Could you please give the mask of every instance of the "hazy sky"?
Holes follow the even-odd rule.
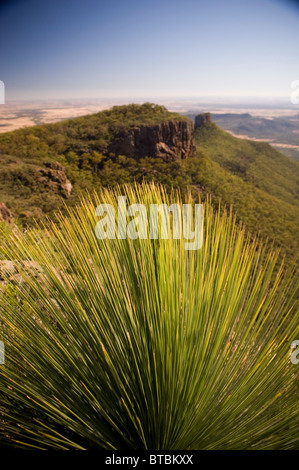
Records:
[[[299,79],[299,6],[295,2],[278,0],[62,0],[12,0],[0,3],[0,80],[4,81],[6,88],[6,100],[25,99],[110,97],[227,96],[234,95],[267,96],[280,95],[289,96],[291,82]]]

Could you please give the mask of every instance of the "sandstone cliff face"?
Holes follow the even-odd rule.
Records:
[[[211,113],[207,112],[208,113],[203,113],[196,116],[195,119],[195,129],[199,128],[206,124],[210,122],[212,122],[212,117]]]
[[[108,146],[108,153],[112,153],[118,155],[122,155],[138,159],[145,157],[158,157],[162,158],[166,161],[171,161],[191,157],[195,155],[194,135],[194,126],[192,121],[187,121],[172,120],[154,125],[139,125],[130,130],[125,134],[121,134],[117,135],[115,140]]]

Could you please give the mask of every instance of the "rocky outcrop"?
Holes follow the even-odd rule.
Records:
[[[12,222],[12,214],[11,212],[3,202],[0,202],[0,221],[4,221],[10,223]]]
[[[158,157],[162,158],[166,161],[172,161],[195,156],[194,133],[194,126],[192,120],[171,120],[157,124],[139,125],[131,129],[125,133],[118,134],[112,143],[108,146],[108,153],[130,157],[137,159],[145,157]]]
[[[196,116],[195,119],[195,129],[199,128],[210,122],[212,122],[212,117],[211,113],[207,112],[208,113],[203,113]]]
[[[7,278],[15,274],[16,273],[16,269],[14,264],[13,261],[7,260],[0,260],[0,281],[2,281]]]
[[[61,193],[65,197],[69,197],[71,193],[72,189],[72,184],[68,179],[66,174],[64,166],[57,162],[46,162],[45,165],[46,169],[43,169],[38,172],[42,175],[38,177],[38,181],[51,189],[56,192]]]
[[[26,283],[24,278],[17,268],[16,263],[10,260],[0,260],[0,293],[4,291],[3,288],[9,283],[16,284],[20,285]],[[30,274],[36,278],[40,278],[43,271],[41,267],[38,262],[32,261],[24,261],[22,267],[25,271]]]

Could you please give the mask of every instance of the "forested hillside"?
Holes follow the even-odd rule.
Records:
[[[298,199],[299,163],[290,160],[265,143],[241,140],[233,137],[212,123],[208,123],[195,131],[196,155],[189,158],[180,158],[169,161],[156,157],[133,158],[108,151],[111,145],[120,134],[124,136],[132,129],[142,125],[154,126],[171,121],[190,121],[181,115],[169,112],[163,107],[147,103],[143,105],[120,106],[96,114],[52,124],[32,127],[0,135],[0,200],[12,211],[14,222],[23,225],[30,225],[35,218],[39,219],[48,215],[52,216],[66,204],[72,206],[79,202],[81,193],[96,191],[103,187],[132,182],[153,181],[163,184],[169,191],[173,188],[180,188],[183,194],[191,191],[195,199],[199,192],[203,199],[210,194],[215,207],[220,201],[227,207],[232,206],[239,220],[243,221],[253,234],[258,233],[264,238],[273,239],[290,261],[298,252],[298,232],[299,210]]]

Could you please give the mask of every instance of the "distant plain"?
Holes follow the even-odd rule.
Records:
[[[116,105],[149,101],[165,105],[169,111],[175,111],[193,118],[196,114],[204,112],[211,112],[214,120],[218,125],[232,134],[240,138],[267,142],[291,158],[299,160],[299,106],[293,105],[286,100],[266,101],[262,102],[251,100],[234,100],[230,102],[223,99],[212,98],[210,101],[205,98],[177,98],[146,97],[138,99],[134,98],[88,99],[34,101],[10,101],[0,107],[0,133],[9,132],[20,128],[47,123],[52,123],[63,120],[98,112]]]

